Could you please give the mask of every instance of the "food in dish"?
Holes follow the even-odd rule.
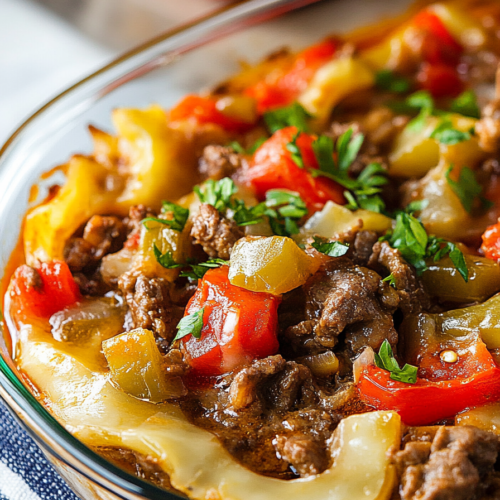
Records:
[[[498,76],[500,8],[496,1],[470,1],[431,4],[414,10],[403,19],[344,37],[331,37],[297,53],[281,49],[256,66],[248,67],[206,94],[188,95],[172,108],[118,109],[112,112],[116,135],[90,127],[95,149],[90,155],[75,155],[61,168],[67,179],[26,215],[23,228],[25,262],[11,275],[4,308],[18,367],[42,402],[70,432],[99,453],[140,476],[195,499],[310,498],[347,499],[494,498],[500,489],[495,467],[498,451],[497,423],[500,406],[499,258],[498,157],[500,134],[500,80]]]

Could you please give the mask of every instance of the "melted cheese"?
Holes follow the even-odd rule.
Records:
[[[38,387],[54,414],[67,429],[88,445],[125,447],[157,459],[160,465],[170,476],[173,486],[194,499],[247,500],[273,500],[280,498],[299,500],[310,498],[317,500],[382,500],[390,498],[394,485],[395,473],[388,461],[387,451],[400,443],[400,419],[395,412],[375,412],[352,416],[342,420],[331,441],[333,466],[320,475],[288,481],[261,476],[245,468],[233,459],[214,435],[189,423],[178,408],[168,403],[154,404],[128,396],[113,385],[109,373],[97,360],[101,355],[98,349],[90,346],[85,358],[71,353],[67,345],[55,341],[47,331],[34,327],[26,327],[21,334],[19,366]]]

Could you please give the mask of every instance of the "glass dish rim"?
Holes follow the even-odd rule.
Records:
[[[43,450],[106,490],[120,497],[154,500],[179,499],[184,497],[167,491],[124,471],[93,451],[67,431],[41,404],[7,361],[10,357],[1,337],[0,342],[0,397],[14,417]],[[246,28],[320,1],[321,0],[251,0],[223,7],[206,16],[165,32],[130,50],[69,87],[43,105],[23,121],[12,133],[0,149],[0,176],[4,177],[10,154],[16,151],[18,141],[29,136],[29,126],[41,118],[63,99],[82,89],[99,77],[110,71],[130,62],[137,56],[144,55],[150,49],[157,47],[178,35],[187,34],[196,29],[209,32],[194,45],[180,46],[175,54],[193,50],[205,43],[219,39]],[[151,63],[158,63],[153,57],[144,63],[136,65],[115,82],[119,86],[154,69]],[[105,86],[99,88],[99,91],[114,90]],[[225,28],[218,32],[214,32],[217,27]],[[159,64],[168,64],[168,58]],[[163,56],[170,55],[167,51]]]

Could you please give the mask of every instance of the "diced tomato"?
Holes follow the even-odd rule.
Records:
[[[208,97],[204,97],[193,95],[188,95],[170,110],[170,118],[171,122],[193,119],[200,124],[206,124],[210,123],[218,125],[230,132],[244,132],[253,126],[253,124],[239,120],[223,113],[217,109],[216,100]]]
[[[259,113],[263,113],[269,110],[285,106],[292,103],[304,91],[318,69],[331,59],[335,53],[339,42],[332,39],[328,39],[297,54],[294,62],[289,70],[283,74],[278,76],[271,74],[271,77],[260,81],[246,89],[246,94],[253,97],[257,100],[257,108]]]
[[[424,37],[421,48],[422,54],[422,59],[432,65],[439,65],[443,64],[451,66],[458,64],[460,56],[463,52],[463,47],[454,38],[449,32],[439,17],[434,13],[427,10],[423,10],[413,18],[412,25],[424,32]]]
[[[296,142],[301,152],[305,168],[300,168],[293,160],[291,154],[287,149],[287,144],[291,142],[297,131],[296,127],[288,127],[278,131],[257,150],[243,175],[243,181],[255,189],[258,199],[264,199],[267,191],[271,189],[286,189],[298,192],[307,205],[310,211],[320,210],[327,201],[331,200],[340,204],[346,204],[343,194],[344,188],[330,179],[323,177],[313,177],[307,169],[318,169],[318,164],[312,148],[314,137],[304,133],[300,134]]]
[[[212,376],[226,373],[241,365],[276,353],[279,348],[277,337],[278,318],[277,310],[282,298],[270,294],[253,292],[233,285],[229,282],[228,276],[229,266],[222,266],[218,268],[209,270],[199,284],[196,292],[189,302],[185,314],[189,315],[204,308],[203,326],[200,340],[190,335],[181,340],[182,349],[191,368],[191,375],[200,376]]]
[[[453,67],[442,64],[432,65],[428,63],[421,64],[420,70],[417,75],[417,80],[421,89],[428,90],[435,98],[446,97],[454,97],[460,94],[464,90],[464,85],[459,76],[457,70]]]
[[[482,242],[481,249],[486,257],[493,260],[497,260],[500,259],[500,221],[496,224],[488,227],[482,236],[483,244]]]
[[[10,282],[9,293],[12,314],[18,319],[22,320],[31,317],[49,318],[54,313],[77,302],[81,297],[79,289],[66,263],[61,261],[54,261],[47,263],[42,263],[37,270],[40,279],[38,284],[32,277],[32,272],[28,266],[22,266],[17,269]]]
[[[411,25],[419,31],[421,36],[419,50],[422,63],[417,75],[417,81],[421,89],[428,90],[435,98],[446,97],[454,97],[463,91],[463,84],[456,69],[464,50],[462,46],[450,33],[439,17],[426,8],[413,18]]]
[[[467,408],[482,405],[500,400],[500,371],[483,342],[479,340],[467,349],[459,353],[459,360],[455,363],[447,364],[441,360],[438,351],[422,362],[419,371],[419,376],[415,384],[410,384],[392,380],[389,372],[373,365],[364,367],[357,385],[361,400],[379,410],[396,410],[406,425],[427,425],[451,417]]]

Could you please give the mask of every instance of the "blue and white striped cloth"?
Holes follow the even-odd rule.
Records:
[[[4,403],[0,399],[0,500],[77,500],[76,496],[69,488],[49,463],[33,441],[20,427],[14,420],[5,407]]]

